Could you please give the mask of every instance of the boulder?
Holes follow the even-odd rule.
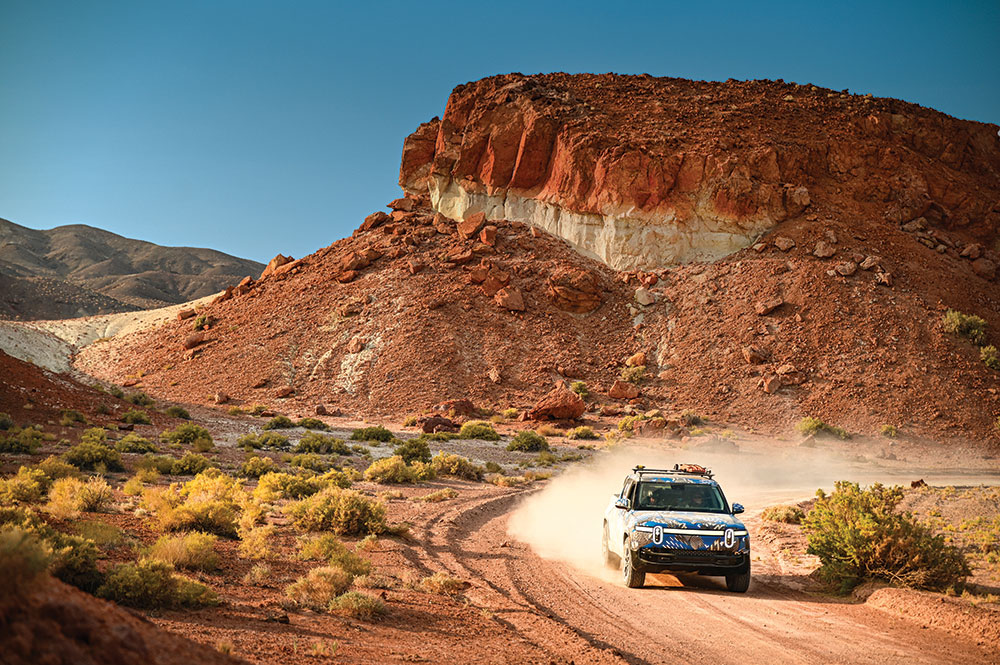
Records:
[[[964,246],[960,253],[960,256],[974,261],[982,256],[982,246],[977,243],[972,243]]]
[[[866,271],[870,270],[878,265],[880,261],[879,257],[871,255],[867,255],[864,259],[859,266],[861,269]]]
[[[183,309],[178,311],[177,318],[179,320],[185,320],[194,317],[197,313],[195,309]]]
[[[285,256],[279,253],[268,263],[261,275],[261,279],[262,279],[274,273],[279,267],[291,262],[294,259],[290,256]]]
[[[562,384],[557,386],[542,398],[529,413],[529,418],[533,420],[555,419],[560,420],[576,420],[585,412],[585,403],[579,395],[566,387]]]
[[[295,393],[294,389],[290,386],[285,386],[276,390],[274,394],[275,397],[281,399],[290,397]]]
[[[458,432],[460,428],[458,424],[450,419],[440,415],[435,415],[422,420],[420,424],[421,428],[424,433],[448,432],[451,433]]]
[[[555,307],[564,311],[576,313],[588,313],[598,308],[602,302],[602,290],[599,274],[583,269],[574,267],[560,267],[553,271],[548,280],[548,289],[549,295]]]
[[[997,268],[997,264],[987,258],[979,258],[972,262],[972,270],[978,275],[988,280],[992,280],[995,276]]]
[[[629,357],[626,361],[626,366],[631,367],[645,366],[647,364],[647,360],[645,352],[639,352]]]
[[[409,259],[407,262],[407,268],[411,275],[415,275],[422,271],[426,267],[423,263],[417,260],[413,259]]]
[[[487,225],[480,231],[479,238],[480,242],[492,247],[496,244],[497,232],[498,230],[496,226],[491,225]]]
[[[324,404],[319,404],[315,406],[314,411],[315,415],[320,416],[326,416],[330,414]]]
[[[378,211],[367,216],[364,221],[355,234],[371,230],[390,222],[392,218],[386,212]]]
[[[616,380],[611,387],[608,394],[612,399],[633,399],[638,397],[640,393],[639,388],[634,384],[626,381]]]
[[[398,198],[390,202],[387,207],[394,211],[400,211],[409,212],[413,210],[416,202],[410,198],[402,197],[404,198]]]
[[[778,376],[772,375],[763,379],[761,384],[765,392],[769,394],[774,394],[782,387],[783,383],[782,378]]]
[[[486,222],[486,215],[482,212],[472,214],[458,224],[457,231],[460,237],[464,239],[471,239],[479,234]]]
[[[470,417],[476,415],[477,410],[473,403],[467,399],[456,399],[443,402],[434,406],[432,410],[448,414],[454,417]]]
[[[519,289],[513,288],[505,288],[498,291],[494,296],[494,300],[499,306],[512,311],[523,311],[526,309],[523,297]]]
[[[361,352],[365,347],[365,342],[362,338],[358,337],[354,337],[348,345],[347,348],[347,352],[354,354]]]
[[[184,349],[190,350],[206,342],[208,337],[202,332],[195,332],[186,336],[186,337],[182,344]]]

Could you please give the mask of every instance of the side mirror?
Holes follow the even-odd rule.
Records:
[[[742,513],[746,510],[743,505],[739,503],[734,503],[732,506],[732,511],[733,515]]]
[[[625,510],[629,510],[630,506],[630,501],[626,498],[620,498],[615,501],[615,507],[619,509]]]

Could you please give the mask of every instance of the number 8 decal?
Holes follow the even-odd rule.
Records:
[[[724,544],[726,548],[732,548],[735,544],[735,533],[733,529],[727,528],[724,533]]]
[[[662,545],[663,541],[663,526],[658,525],[653,528],[653,540],[656,545]]]

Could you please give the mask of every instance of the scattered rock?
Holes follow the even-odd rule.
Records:
[[[365,347],[365,341],[360,337],[354,337],[348,345],[347,348],[347,352],[354,354],[361,352]]]
[[[491,382],[498,385],[501,381],[501,375],[498,369],[494,367],[490,369],[487,373],[487,375]]]
[[[852,261],[838,263],[834,269],[839,275],[845,276],[850,276],[855,274],[858,268],[858,265]]]
[[[626,366],[632,367],[643,366],[647,365],[647,360],[645,352],[638,352],[626,360]]]
[[[472,417],[477,413],[477,409],[471,401],[467,399],[456,399],[443,402],[434,406],[432,410],[448,414],[454,417]]]
[[[972,268],[975,273],[988,280],[992,280],[995,276],[997,267],[996,263],[986,258],[980,258],[972,262]]]
[[[479,236],[480,242],[492,247],[496,244],[497,232],[497,227],[492,225],[486,225],[480,232]]]
[[[320,416],[326,416],[330,414],[324,404],[319,404],[315,406],[314,411],[315,415]]]
[[[413,275],[420,273],[425,267],[423,263],[417,260],[413,259],[407,259],[407,267],[410,274]]]
[[[866,271],[870,270],[878,265],[880,261],[879,257],[868,255],[864,259],[859,266],[861,269]]]
[[[975,261],[973,260],[979,259],[982,253],[982,246],[977,243],[972,243],[965,246],[960,252],[960,256]]]
[[[194,348],[206,342],[208,340],[204,332],[195,332],[186,336],[186,337],[183,343],[183,348],[189,350]]]
[[[588,313],[598,308],[602,302],[602,289],[599,275],[583,269],[572,267],[563,267],[555,269],[548,280],[548,290],[553,303],[556,307],[562,310],[577,313]]]
[[[635,290],[635,299],[638,304],[644,306],[652,305],[655,301],[655,297],[651,291],[645,287],[641,287]]]
[[[927,230],[927,219],[920,217],[904,224],[903,223],[902,230],[906,232],[913,233],[919,231]]]
[[[177,317],[178,320],[184,320],[192,318],[197,314],[196,310],[192,309],[183,309],[178,312]]]
[[[362,224],[355,233],[355,235],[374,229],[391,221],[391,217],[386,213],[382,211],[377,211],[367,216]]]
[[[218,392],[213,396],[213,400],[215,404],[225,404],[229,402],[231,398],[227,393],[222,392]]]
[[[635,384],[620,380],[616,380],[611,387],[608,394],[612,399],[632,399],[637,398],[640,394],[640,390]]]
[[[291,386],[284,386],[275,391],[274,396],[280,399],[287,398],[293,395],[295,391]]]
[[[537,238],[541,237],[543,233],[541,229],[537,227],[532,226],[530,230],[530,234],[532,238]]]
[[[398,198],[390,202],[387,206],[390,210],[409,212],[413,210],[416,202],[413,199],[404,197],[405,198]]]
[[[505,288],[498,291],[494,296],[494,300],[499,306],[512,311],[523,311],[526,309],[523,297],[519,289],[513,288]]]
[[[769,394],[774,394],[782,387],[783,383],[782,378],[778,376],[772,375],[764,378],[762,381],[762,386],[764,391]]]
[[[281,266],[291,262],[294,259],[290,256],[285,256],[279,253],[268,263],[261,275],[261,279],[262,279],[272,274]]]
[[[486,223],[486,215],[482,211],[471,215],[459,223],[457,227],[457,231],[460,237],[464,239],[470,239],[474,237],[478,234]]]
[[[766,361],[764,353],[757,347],[752,345],[743,346],[742,352],[745,359],[749,364],[760,364]]]
[[[782,236],[778,236],[773,241],[775,246],[781,251],[786,252],[793,248],[796,244],[795,241],[790,238]]]
[[[820,239],[817,243],[813,252],[816,257],[823,258],[831,258],[836,252],[836,248],[827,242]]]
[[[553,419],[560,420],[576,420],[585,412],[585,403],[579,395],[566,387],[564,383],[561,383],[543,397],[529,413],[529,418],[533,420]]]
[[[888,286],[892,286],[892,277],[891,273],[887,272],[877,272],[875,278],[876,284],[881,285]]]
[[[449,432],[451,433],[458,432],[460,428],[459,424],[450,419],[440,415],[435,415],[420,421],[421,428],[424,433]]]
[[[769,314],[784,304],[783,298],[779,296],[775,296],[768,299],[756,302],[754,308],[757,314],[763,316]]]

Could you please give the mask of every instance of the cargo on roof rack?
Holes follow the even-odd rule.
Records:
[[[692,475],[713,478],[713,474],[710,470],[703,466],[695,464],[675,464],[673,469],[657,469],[647,468],[642,465],[637,465],[633,468],[633,472],[639,474],[647,473]]]

